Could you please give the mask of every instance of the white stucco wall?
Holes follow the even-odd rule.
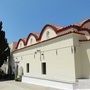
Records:
[[[79,41],[80,39],[82,40],[83,39],[84,35],[76,34],[73,35],[74,45],[74,53],[75,67],[75,71],[76,79],[82,78],[83,77],[82,74],[82,61],[81,56],[82,48]],[[82,37],[82,38],[81,38],[81,37]]]
[[[73,35],[74,34],[70,34],[60,37],[57,38],[49,41],[38,44],[27,48],[22,50],[17,51],[13,54],[16,59],[17,56],[17,60],[20,61],[19,65],[21,65],[23,67],[24,75],[27,76],[39,78],[51,80],[66,82],[70,82],[71,83],[75,82],[75,66],[74,66],[75,64],[74,59],[73,38],[72,39]],[[42,73],[41,64],[42,62],[46,62],[46,75],[43,75]],[[30,71],[28,74],[26,71],[26,64],[29,63],[30,65]],[[34,52],[39,51],[36,53]],[[40,55],[43,54],[44,56]],[[21,58],[22,56],[22,60]],[[41,56],[41,60],[40,58]]]
[[[74,44],[75,52],[74,56],[75,60],[75,74],[77,79],[84,78],[90,78],[90,41],[86,41],[82,42],[78,41],[82,38],[79,36],[83,36],[85,35],[80,35],[76,34],[74,35],[73,36]]]
[[[82,50],[81,51],[81,55],[82,65],[83,77],[86,78],[90,78],[90,41],[85,41],[87,42],[82,42],[81,45]]]
[[[78,35],[74,35],[73,39],[74,39],[75,53],[75,72],[77,80],[79,78],[90,78],[90,41],[87,41],[79,42],[80,38],[81,39]],[[83,34],[82,36],[84,36]]]

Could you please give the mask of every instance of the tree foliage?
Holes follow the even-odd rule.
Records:
[[[8,45],[7,40],[5,37],[5,33],[2,29],[2,22],[0,22],[0,67],[3,65],[4,61],[7,61],[7,59],[10,55],[10,49]]]

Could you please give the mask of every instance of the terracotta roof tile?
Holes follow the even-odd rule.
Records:
[[[58,30],[62,29],[64,27],[57,25],[51,24],[49,25],[53,26]]]
[[[23,38],[21,39],[25,41],[23,42],[26,42],[27,38]]]
[[[68,29],[70,28],[76,28],[72,30],[74,31],[71,30],[72,33],[73,32],[80,33],[80,31],[81,31],[85,28],[82,28],[82,25],[89,21],[90,21],[90,19],[86,20],[85,20],[79,23],[74,24],[64,27],[56,25],[50,24],[45,25],[41,32],[40,33],[36,32],[30,33],[27,38],[25,38],[21,39],[25,42],[26,45],[30,35],[34,35],[37,41],[37,42],[41,40],[42,35],[46,27],[48,26],[52,27],[55,32],[56,32],[57,36],[61,34],[63,34],[67,32],[67,33],[70,32],[70,30]],[[18,43],[16,42],[14,42],[14,47],[16,48]],[[85,31],[89,31],[87,30],[85,29]],[[68,32],[67,30],[68,30],[69,30]],[[64,31],[66,32],[63,32]]]
[[[40,33],[38,32],[33,32],[33,34],[37,35],[39,38]]]

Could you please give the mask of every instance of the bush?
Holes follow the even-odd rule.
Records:
[[[0,79],[3,79],[5,75],[6,75],[2,69],[0,69]]]

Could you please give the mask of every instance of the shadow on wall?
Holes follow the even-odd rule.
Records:
[[[84,47],[82,48],[82,52],[80,53],[82,53],[81,57],[82,61],[81,59],[82,63],[82,70],[83,76],[82,74],[83,78],[90,78],[90,42],[89,44],[85,43]]]
[[[10,60],[11,58],[10,63],[12,71],[12,72],[10,73],[15,74],[15,62],[12,54],[11,53]]]

